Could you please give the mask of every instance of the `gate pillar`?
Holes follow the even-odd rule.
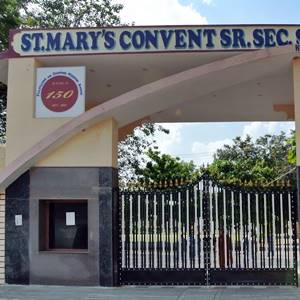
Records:
[[[117,169],[108,167],[109,168],[100,168],[99,177],[99,277],[101,286],[115,286],[119,284],[119,277],[118,273],[119,269],[118,256],[119,252],[118,240],[119,242],[118,225],[118,176]]]
[[[297,240],[299,240],[300,236],[299,227],[300,205],[300,59],[296,57],[293,61],[293,90],[294,96],[295,114],[295,118],[296,140],[296,162],[297,182],[297,236]],[[297,255],[299,258],[298,247],[299,245],[297,245]],[[299,278],[300,276],[298,276],[298,286],[300,285]],[[298,275],[299,273],[299,264],[298,266]]]
[[[118,148],[118,130],[117,123],[112,119],[107,121],[107,127],[103,137],[106,141],[104,148],[98,155],[102,155],[107,156],[106,163],[98,168],[99,175],[98,188],[97,195],[98,193],[99,205],[98,217],[99,221],[99,282],[100,286],[115,286],[119,284],[119,263],[118,259],[119,251],[119,231],[118,192],[118,171],[117,166]]]
[[[98,284],[101,286],[114,286],[118,284],[118,242],[119,238],[118,233],[118,181],[117,158],[118,132],[117,124],[114,119],[110,118],[82,132],[80,137],[75,136],[72,140],[68,142],[55,152],[51,154],[39,163],[39,168],[47,166],[60,165],[60,170],[67,169],[69,170],[68,176],[61,177],[61,181],[76,181],[77,187],[73,183],[74,191],[71,198],[84,199],[88,199],[88,252],[86,257],[82,256],[73,264],[73,270],[75,270],[75,266],[84,265],[81,271],[73,277],[81,277],[85,271],[90,274],[91,279],[86,278],[86,283],[91,284]],[[61,156],[66,158],[60,164],[58,160]],[[66,278],[66,282],[75,283],[72,279]],[[72,191],[68,190],[66,195]],[[69,164],[68,168],[64,167]]]

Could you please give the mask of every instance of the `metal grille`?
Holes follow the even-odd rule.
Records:
[[[263,189],[253,188],[246,189],[222,186],[206,175],[197,182],[189,185],[167,190],[137,191],[124,191],[120,193],[120,226],[121,248],[120,283],[125,284],[178,284],[191,285],[262,284],[266,285],[283,284],[295,285],[297,281],[296,273],[295,204],[295,193],[292,189],[284,188]]]

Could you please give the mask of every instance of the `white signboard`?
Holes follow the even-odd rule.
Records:
[[[15,215],[15,226],[22,226],[23,224],[22,219],[22,215]]]
[[[36,107],[35,114],[36,118],[48,118],[71,117],[75,117],[81,114],[85,111],[85,67],[59,67],[55,68],[37,68],[36,91]]]
[[[75,212],[66,212],[66,225],[69,226],[74,226],[75,224]]]
[[[299,52],[300,46],[300,25],[277,25],[212,25],[168,26],[142,26],[93,28],[53,29],[17,30],[11,33],[10,51],[7,52],[6,57],[31,56],[72,55],[99,54],[116,53],[142,53],[175,52],[214,51],[245,51],[270,48],[291,45]]]

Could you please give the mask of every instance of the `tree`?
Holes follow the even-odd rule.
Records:
[[[8,45],[9,30],[12,29],[19,27],[22,23],[20,15],[20,10],[22,6],[22,4],[26,2],[25,1],[17,0],[1,0],[0,3],[0,52],[1,52],[7,49]]]
[[[296,134],[295,130],[293,130],[291,136],[287,141],[290,147],[289,151],[288,152],[288,162],[292,165],[296,165]]]
[[[135,129],[133,133],[127,136],[123,141],[119,142],[118,149],[119,176],[120,184],[125,185],[129,180],[133,181],[138,179],[138,171],[141,166],[145,164],[147,160],[145,152],[151,147],[155,149],[157,148],[156,144],[156,140],[154,139],[155,133],[160,132],[167,134],[170,132],[161,126],[156,124],[151,123],[147,123]]]
[[[113,4],[111,0],[65,0],[61,1],[45,0],[31,0],[30,5],[26,5],[23,10],[24,26],[44,28],[78,27],[87,26],[93,27],[96,26],[111,26],[120,24],[120,19],[119,14],[123,7],[121,4]]]
[[[6,112],[7,94],[7,87],[4,83],[3,85],[0,81],[0,144],[5,144],[6,138]]]
[[[291,146],[288,142],[289,138],[283,132],[278,135],[265,135],[259,138],[254,142],[250,136],[247,136],[244,140],[240,137],[235,138],[232,145],[225,145],[222,149],[218,149],[215,154],[213,163],[208,168],[209,173],[218,179],[233,183],[239,180],[246,181],[260,181],[262,180],[270,182],[278,178],[282,175],[292,170],[293,166],[288,161],[288,154]],[[295,180],[295,173],[289,173],[284,179]]]
[[[196,179],[199,175],[199,171],[196,166],[192,161],[188,162],[182,161],[179,157],[174,157],[168,154],[163,154],[156,150],[149,149],[146,154],[147,154],[149,161],[147,162],[145,167],[139,167],[136,171],[139,177],[139,180],[149,182],[153,182],[157,183],[161,181],[166,181],[180,179],[182,178],[190,180]]]

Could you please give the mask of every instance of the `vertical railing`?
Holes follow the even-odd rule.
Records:
[[[203,203],[204,199],[204,186],[202,181],[195,184],[182,188],[172,189],[165,191],[158,190],[150,191],[126,191],[120,193],[120,207],[121,261],[121,268],[128,269],[192,269],[205,267],[205,259],[204,250],[205,240],[204,231],[205,229]]]
[[[5,280],[5,192],[3,191],[1,192],[0,193],[0,284],[4,284]]]
[[[213,184],[210,190],[210,199],[209,203],[210,217],[210,243],[211,267],[218,269],[294,269],[294,256],[293,243],[295,236],[293,233],[293,225],[296,221],[292,218],[293,214],[292,202],[293,202],[294,191],[287,189],[240,189],[218,186],[217,184]]]

